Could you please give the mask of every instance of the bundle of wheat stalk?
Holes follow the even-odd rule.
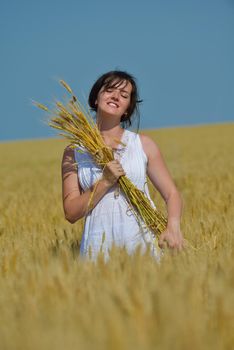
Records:
[[[114,155],[112,149],[105,144],[97,125],[75,96],[68,84],[61,80],[60,82],[72,96],[72,98],[66,105],[60,102],[56,102],[56,107],[54,111],[51,111],[50,126],[61,131],[60,134],[70,141],[72,147],[76,148],[79,146],[88,151],[98,165],[104,168],[106,164],[114,159]],[[140,190],[125,176],[121,176],[118,181],[121,188],[124,193],[129,204],[134,214],[138,220],[142,219],[146,226],[148,228],[155,234],[159,235],[165,230],[167,222],[166,218],[155,208],[153,208],[150,201],[141,190]],[[39,103],[35,103],[38,108],[48,111],[47,107]]]

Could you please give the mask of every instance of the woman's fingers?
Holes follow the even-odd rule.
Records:
[[[167,243],[162,233],[158,241],[158,244],[161,249],[165,249],[167,247]]]
[[[181,240],[177,238],[177,239],[171,235],[166,233],[164,234],[162,233],[158,241],[158,243],[159,247],[163,249],[168,248],[169,248],[174,251],[181,251],[184,247],[184,241],[183,239]]]
[[[166,241],[160,241],[159,243],[158,241],[158,246],[162,249],[168,248],[167,247],[167,245]]]
[[[122,166],[118,160],[113,160],[106,164],[106,165],[103,172],[103,176],[113,185],[118,181],[119,177],[125,175],[125,172]]]

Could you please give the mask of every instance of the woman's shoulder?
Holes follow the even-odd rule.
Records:
[[[74,149],[73,145],[69,144],[71,145],[66,146],[63,153],[63,161],[73,161],[74,159]]]
[[[141,132],[141,133],[136,132],[128,130],[126,130],[128,134],[129,135],[130,135],[134,138],[139,137],[142,144],[144,148],[148,149],[149,148],[158,149],[158,146],[155,140],[150,136],[146,134]]]
[[[157,144],[154,139],[150,136],[146,134],[142,133],[139,133],[139,138],[140,138],[143,149],[147,156],[150,156],[152,153],[159,152],[159,148]]]
[[[139,133],[139,136],[141,140],[141,142],[145,144],[146,145],[150,145],[150,146],[154,145],[157,146],[157,144],[153,138],[147,134],[143,133]]]
[[[67,145],[64,150],[64,154],[67,155],[73,156],[74,158],[74,154],[77,152],[80,153],[84,153],[85,151],[84,147],[78,146],[80,145],[71,144],[69,145]]]

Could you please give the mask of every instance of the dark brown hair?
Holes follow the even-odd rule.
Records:
[[[115,71],[111,71],[106,73],[99,77],[92,87],[90,92],[88,101],[90,106],[93,111],[97,111],[97,107],[95,103],[97,99],[98,94],[102,87],[106,90],[110,88],[114,88],[120,86],[124,82],[130,82],[132,86],[132,90],[130,98],[130,102],[129,106],[127,110],[127,114],[122,115],[121,120],[122,126],[126,128],[127,127],[132,125],[132,119],[134,115],[139,118],[139,109],[138,105],[143,101],[139,99],[138,94],[138,90],[135,79],[134,77],[126,72],[122,71]]]

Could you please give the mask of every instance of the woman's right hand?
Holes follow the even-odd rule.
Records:
[[[102,179],[106,181],[110,186],[112,186],[117,182],[120,177],[126,175],[126,174],[121,164],[118,160],[114,160],[107,163],[104,168],[103,173]]]

